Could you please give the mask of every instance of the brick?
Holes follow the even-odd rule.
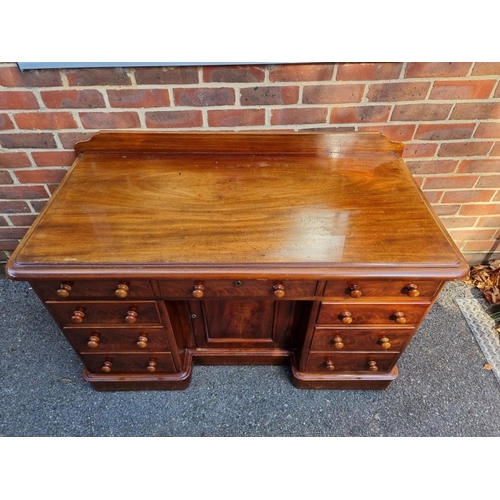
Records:
[[[132,83],[129,75],[129,71],[125,68],[84,68],[82,69],[68,69],[64,70],[70,86],[95,86],[118,85],[128,85]]]
[[[423,193],[427,199],[431,204],[439,203],[442,197],[443,193],[443,191],[424,191]]]
[[[35,186],[17,185],[13,185],[9,186],[4,186],[0,187],[0,199],[36,199],[47,198],[48,196],[47,192],[44,187],[39,185]]]
[[[462,228],[471,227],[475,225],[478,220],[478,217],[441,217],[441,221],[447,229],[456,228]]]
[[[488,217],[479,217],[477,224],[478,227],[489,227],[500,228],[500,215],[496,216]]]
[[[413,124],[395,125],[359,126],[359,131],[374,131],[379,132],[386,136],[389,140],[398,141],[407,141],[412,139],[414,134],[415,128],[416,126]]]
[[[477,129],[473,136],[476,138],[500,138],[500,122],[483,122],[479,124]]]
[[[2,248],[4,250],[15,250],[19,243],[19,240],[17,239],[13,239],[11,240],[0,240],[0,248]]]
[[[231,105],[235,104],[235,92],[233,88],[175,88],[173,91],[174,97],[174,101],[177,106],[212,106]]]
[[[8,227],[1,227],[0,230],[0,240],[9,239],[20,239],[24,236],[27,231],[28,228]]]
[[[12,177],[8,171],[0,171],[0,184],[4,185],[7,184],[13,184],[13,180]]]
[[[265,111],[262,109],[232,109],[230,110],[208,110],[208,123],[210,127],[228,127],[251,126],[265,125]]]
[[[16,123],[20,129],[33,130],[37,129],[40,130],[56,130],[72,128],[76,128],[78,127],[71,113],[67,112],[34,112],[30,113],[18,113],[14,115]]]
[[[29,149],[33,148],[40,149],[48,149],[55,148],[56,144],[53,135],[50,133],[34,133],[25,132],[21,133],[4,134],[0,136],[0,145],[6,148],[11,149],[24,148]]]
[[[61,76],[58,70],[32,70],[22,71],[16,66],[10,66],[6,67],[0,67],[0,86],[9,87],[45,87],[62,86],[62,81]]]
[[[0,130],[6,130],[13,129],[14,125],[12,121],[8,115],[4,113],[0,113]]]
[[[447,205],[435,204],[433,208],[435,212],[438,216],[447,216],[456,215],[458,212],[461,206],[457,204],[453,205],[451,204]]]
[[[494,202],[500,202],[500,192],[498,192],[492,200]]]
[[[140,128],[140,122],[137,112],[114,112],[110,113],[100,112],[80,112],[80,117],[84,128],[91,129],[103,129],[126,128]]]
[[[6,110],[25,109],[39,109],[39,106],[35,96],[31,91],[0,91],[0,109]]]
[[[478,203],[476,204],[464,205],[460,208],[459,213],[462,216],[477,216],[498,215],[500,212],[500,203]]]
[[[5,262],[10,258],[11,252],[7,251],[0,251],[0,262]]]
[[[139,68],[134,69],[137,84],[151,84],[155,85],[176,84],[195,84],[199,82],[198,69],[192,66],[187,66],[183,67],[161,67]]]
[[[496,142],[491,151],[490,152],[490,156],[500,156],[500,142]]]
[[[415,139],[424,140],[447,140],[466,139],[472,137],[472,134],[476,125],[475,123],[441,123],[437,124],[419,124],[415,135]]]
[[[303,124],[326,123],[327,115],[328,111],[327,108],[287,108],[283,109],[273,109],[271,112],[271,125],[286,125]]]
[[[35,184],[58,183],[62,180],[65,175],[67,170],[63,168],[35,168],[31,169],[23,169],[15,172],[15,174],[20,183],[25,184]]]
[[[365,106],[359,105],[361,106],[356,106],[336,107],[332,108],[330,116],[330,123],[373,123],[386,122],[390,116],[391,106],[385,105],[372,105]]]
[[[414,177],[414,179],[417,185],[421,188],[424,180],[424,178],[420,177]]]
[[[429,104],[431,103],[424,104],[418,103],[420,104],[405,104],[395,105],[391,118],[391,121],[409,121],[416,122],[427,121],[444,120],[447,118],[452,107],[452,104]]]
[[[360,102],[363,96],[365,85],[363,84],[338,84],[334,85],[310,85],[304,86],[303,93],[303,104],[323,104],[346,103],[353,103]]]
[[[51,196],[55,192],[59,184],[46,184],[47,188]]]
[[[487,75],[500,75],[500,62],[476,62],[472,71],[472,75],[476,75],[480,76]]]
[[[336,80],[356,81],[363,80],[393,80],[399,78],[403,64],[391,62],[389,63],[357,63],[339,64],[337,71]]]
[[[145,113],[146,121],[146,126],[150,128],[179,128],[202,127],[203,123],[202,112],[198,110],[188,110],[184,111],[163,111],[147,112]]]
[[[30,201],[30,203],[36,213],[40,213],[46,204],[48,200],[48,199],[44,200],[36,200]]]
[[[484,119],[496,120],[500,119],[500,102],[478,102],[476,103],[457,103],[454,108],[452,113],[450,119],[455,120],[486,120]]]
[[[373,84],[369,85],[367,96],[367,99],[371,102],[386,102],[409,101],[425,99],[430,86],[430,82],[395,82],[393,83]]]
[[[1,216],[0,214],[0,226],[8,226],[8,223],[4,216]]]
[[[455,175],[444,176],[446,175],[440,175],[430,176],[426,178],[423,184],[423,189],[428,189],[467,188],[471,188],[475,185],[479,178],[479,176],[475,175]]]
[[[135,88],[131,89],[107,90],[109,100],[111,107],[126,108],[144,108],[165,107],[170,105],[169,91],[165,89],[139,89]]]
[[[436,81],[433,85],[429,98],[430,99],[452,100],[467,99],[485,99],[489,98],[496,84],[496,80],[469,80],[467,81]]]
[[[242,83],[252,83],[263,82],[265,78],[265,67],[245,65],[236,65],[232,66],[203,66],[203,81],[206,82]]]
[[[491,142],[477,142],[468,141],[464,142],[455,142],[443,143],[440,147],[438,152],[438,156],[442,157],[453,156],[479,156],[486,155],[492,147],[493,143]]]
[[[434,156],[437,149],[437,144],[431,143],[413,143],[409,144],[404,144],[403,158],[420,157],[429,157]]]
[[[496,88],[494,95],[495,98],[500,98],[500,80]]]
[[[33,214],[31,215],[10,215],[9,218],[12,223],[13,224],[18,227],[30,227],[36,219],[37,215]]]
[[[59,132],[58,135],[60,141],[65,149],[72,150],[77,142],[81,142],[90,139],[96,132]]]
[[[479,160],[462,160],[456,172],[465,173],[477,173],[500,172],[500,160],[484,159]]]
[[[277,82],[292,81],[296,82],[301,81],[330,81],[333,76],[334,64],[283,64],[269,67],[269,78],[271,82]]]
[[[450,229],[449,232],[453,239],[466,240],[486,240],[491,238],[495,236],[496,229],[471,228],[469,229]]]
[[[471,241],[467,242],[463,249],[464,252],[471,251],[491,252],[497,244],[497,240],[480,240],[478,241]]]
[[[496,191],[492,190],[483,190],[476,189],[472,190],[449,190],[443,195],[442,203],[477,203],[490,201]]]
[[[295,86],[267,86],[263,87],[258,87],[244,88],[240,90],[240,99],[241,105],[245,106],[249,105],[253,106],[264,105],[280,105],[295,104],[298,102],[299,94],[299,87]]]
[[[15,152],[11,153],[0,153],[0,167],[5,167],[9,168],[16,167],[27,167],[31,166],[31,161],[28,157],[26,153],[22,152]]]
[[[32,212],[29,206],[25,201],[4,201],[0,200],[0,213],[9,214],[28,213]]]
[[[76,155],[74,151],[43,151],[41,152],[33,152],[32,155],[35,161],[36,165],[40,167],[55,166],[70,166],[75,161]]]
[[[467,75],[472,64],[464,62],[412,62],[407,65],[405,72],[405,78],[446,77],[459,77]]]
[[[458,162],[457,160],[436,160],[432,160],[414,161],[409,160],[405,162],[408,168],[412,174],[420,175],[431,174],[442,174],[454,172]]]
[[[478,188],[500,188],[500,174],[496,175],[484,175],[480,177],[478,182],[477,185]]]
[[[69,90],[41,91],[41,96],[43,101],[47,108],[78,108],[85,109],[102,108],[106,107],[103,95],[97,89],[73,89]]]

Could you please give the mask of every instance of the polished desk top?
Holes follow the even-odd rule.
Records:
[[[463,276],[467,266],[400,158],[401,147],[378,134],[290,133],[262,134],[228,133],[149,133],[100,133],[76,149],[80,155],[55,194],[14,254],[7,272],[15,278],[72,274],[107,276],[118,271],[133,276],[183,275],[190,276],[195,274],[224,275],[240,271],[263,277],[286,273],[293,276],[346,275],[361,271],[365,275],[396,276],[402,273],[453,278]]]

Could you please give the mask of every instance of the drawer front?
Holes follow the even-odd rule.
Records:
[[[375,280],[343,279],[341,280],[328,281],[325,288],[324,296],[342,299],[385,298],[401,300],[405,299],[426,298],[432,298],[438,290],[441,285],[440,281],[419,280],[415,281],[409,280]]]
[[[78,325],[144,325],[148,324],[157,325],[161,325],[156,303],[152,301],[139,301],[127,303],[105,301],[85,302],[74,301],[70,302],[46,302],[46,305],[58,323],[65,326]]]
[[[383,325],[400,326],[404,325],[411,326],[418,324],[425,314],[430,304],[426,303],[417,304],[413,303],[389,304],[359,303],[346,302],[337,303],[323,302],[321,305],[317,323],[348,326],[353,325],[365,325],[376,324]]]
[[[106,374],[147,374],[170,373],[175,372],[173,361],[170,353],[166,352],[161,353],[139,354],[116,354],[112,353],[104,354],[86,354],[81,356],[86,367],[91,373]]]
[[[315,351],[331,351],[335,352],[352,351],[358,351],[401,352],[406,346],[414,333],[414,329],[357,329],[345,328],[341,329],[325,328],[316,328],[314,334],[311,349]]]
[[[45,300],[70,300],[81,297],[104,298],[122,300],[138,298],[150,298],[154,296],[149,281],[131,281],[109,280],[100,281],[94,280],[84,281],[54,281],[32,282],[30,283],[34,290]]]
[[[387,372],[391,370],[399,357],[399,353],[360,353],[344,354],[325,352],[311,352],[308,358],[307,367],[307,371],[311,372],[327,374],[328,373],[332,374],[340,372],[366,372],[375,374],[378,372]]]
[[[226,280],[182,281],[160,281],[160,287],[163,298],[230,298],[235,297],[284,298],[313,297],[316,291],[317,281],[284,281],[262,280],[242,280]]]
[[[75,347],[79,352],[122,351],[168,351],[170,350],[166,336],[162,327],[129,328],[125,327],[119,328],[109,327],[81,328],[65,327],[64,332]]]

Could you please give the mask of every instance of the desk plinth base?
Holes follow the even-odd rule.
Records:
[[[387,388],[391,382],[398,377],[398,369],[396,365],[389,373],[368,373],[364,374],[358,373],[345,373],[329,374],[307,373],[301,372],[297,370],[292,360],[292,382],[295,387],[301,389],[323,389],[340,390],[344,389],[349,390],[382,390]]]

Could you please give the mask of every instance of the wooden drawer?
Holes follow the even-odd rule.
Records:
[[[91,297],[96,299],[98,298],[129,299],[150,298],[154,296],[149,281],[92,280],[86,281],[81,280],[79,281],[53,281],[31,282],[30,284],[40,297],[46,300],[70,300],[77,298]]]
[[[240,280],[215,280],[193,281],[160,281],[160,287],[163,298],[221,298],[254,297],[284,298],[313,297],[316,291],[317,281],[284,281],[262,280],[252,280],[242,279]]]
[[[326,373],[351,372],[366,372],[373,373],[390,371],[399,357],[399,353],[349,353],[311,352],[308,358],[306,372]]]
[[[170,350],[165,333],[162,327],[152,327],[136,328],[124,327],[120,328],[110,327],[81,328],[65,327],[64,332],[79,352],[102,351],[161,351]]]
[[[90,354],[80,355],[87,369],[92,373],[107,374],[117,374],[121,373],[126,374],[147,374],[170,373],[175,372],[171,354],[166,351],[161,353],[139,354],[117,354],[113,353],[103,354]]]
[[[413,280],[349,279],[341,279],[327,282],[324,293],[324,297],[332,297],[342,299],[385,298],[401,300],[405,299],[409,300],[417,298],[432,298],[435,294],[441,285],[441,281],[421,280]]]
[[[342,302],[338,303],[328,302],[323,302],[321,305],[317,323],[321,324],[342,325],[348,327],[352,325],[369,325],[373,324],[397,326],[407,325],[408,326],[413,326],[418,324],[425,314],[430,302],[418,303],[384,304],[380,303],[362,303]]]
[[[406,346],[414,333],[414,329],[357,329],[345,328],[341,329],[327,328],[316,328],[314,334],[311,349],[315,351],[331,351],[335,352],[354,351],[360,351],[401,352]]]
[[[156,302],[152,301],[139,301],[123,303],[118,303],[114,301],[90,301],[52,302],[48,301],[46,305],[57,322],[63,326],[80,325],[160,325],[161,323],[158,312]]]

